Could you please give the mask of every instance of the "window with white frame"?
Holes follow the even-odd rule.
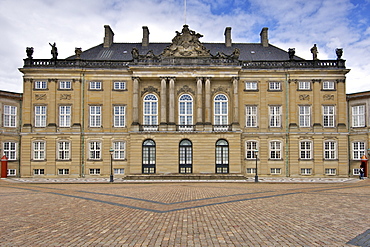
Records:
[[[336,169],[334,168],[326,168],[325,171],[325,175],[336,175]]]
[[[365,125],[365,105],[360,105],[356,106],[352,106],[352,127],[364,127]]]
[[[59,127],[70,127],[71,123],[71,106],[59,106]]]
[[[58,175],[68,175],[69,173],[69,169],[58,169]]]
[[[324,81],[323,84],[323,90],[333,90],[335,89],[335,85],[334,81]]]
[[[282,145],[280,141],[271,141],[270,144],[270,157],[268,158],[273,159],[281,159]]]
[[[116,175],[120,174],[124,174],[124,168],[114,168],[114,174],[118,174]]]
[[[223,94],[219,94],[215,96],[214,101],[214,125],[227,125],[228,123],[228,98]]]
[[[44,169],[35,169],[33,170],[34,174],[35,175],[44,175],[45,174]]]
[[[114,106],[114,127],[125,127],[125,111],[126,107],[124,106]]]
[[[304,106],[299,106],[299,126],[302,127],[310,127],[311,121],[310,122],[311,116],[311,107],[306,105]]]
[[[59,89],[71,89],[71,81],[59,81]]]
[[[17,156],[16,149],[17,146],[15,142],[4,142],[3,145],[3,153],[7,158],[9,160],[16,160]]]
[[[257,106],[246,106],[246,127],[257,127]]]
[[[256,172],[256,168],[247,168],[246,171],[247,174],[255,174]]]
[[[301,168],[301,175],[311,175],[312,173],[312,168]]]
[[[35,81],[34,85],[35,87],[35,89],[46,89],[47,87],[47,82],[45,81]]]
[[[311,82],[309,81],[299,81],[298,84],[298,89],[301,90],[310,90],[311,88]]]
[[[336,159],[336,142],[334,141],[325,141],[324,144],[324,159]]]
[[[335,108],[336,107],[328,105],[330,106],[323,106],[323,126],[326,127],[334,127],[335,121]]]
[[[114,90],[126,90],[126,82],[124,81],[115,81],[114,84]]]
[[[246,155],[246,159],[254,159],[256,158],[255,153],[257,149],[257,142],[255,141],[246,141],[245,146]]]
[[[16,176],[16,169],[7,169],[7,176]]]
[[[101,106],[90,106],[90,127],[101,127]]]
[[[300,144],[300,159],[311,159],[312,157],[312,142],[310,141],[301,141]]]
[[[101,171],[100,172],[100,168],[92,168],[94,169],[89,169],[89,174],[92,175],[100,175]]]
[[[3,122],[4,127],[16,127],[16,121],[17,111],[17,107],[15,106],[4,105]]]
[[[186,126],[193,125],[193,99],[191,95],[187,94],[184,94],[180,96],[179,101],[179,125],[184,127]]]
[[[281,168],[270,168],[270,173],[273,174],[281,174]]]
[[[58,143],[58,160],[69,160],[70,158],[70,142],[66,141],[61,141],[59,142]]]
[[[113,159],[117,160],[122,159],[120,160],[125,159],[125,142],[121,141],[116,141],[118,142],[114,142],[113,148],[114,147]]]
[[[35,106],[35,127],[46,127],[46,120],[47,106]]]
[[[144,113],[143,115],[144,125],[157,125],[158,123],[158,99],[156,95],[152,94],[149,94],[144,97]]]
[[[354,168],[353,171],[353,175],[360,175],[360,168]]]
[[[246,81],[245,84],[245,90],[256,90],[258,89],[258,85],[257,82],[253,81],[253,82]]]
[[[269,82],[269,90],[273,90],[271,91],[277,90],[281,90],[281,83],[279,82]]]
[[[101,90],[102,88],[102,83],[99,81],[90,81],[90,88],[88,89],[93,90]]]
[[[352,158],[355,160],[360,160],[363,155],[364,157],[365,153],[365,142],[361,142],[359,141],[357,142],[353,142],[352,145]]]
[[[101,158],[101,142],[95,141],[89,143],[89,159],[94,160],[100,160]]]
[[[269,106],[270,112],[269,116],[270,118],[270,127],[281,127],[281,106]]]
[[[36,160],[44,160],[45,158],[45,142],[43,141],[37,141],[33,142],[33,159]]]

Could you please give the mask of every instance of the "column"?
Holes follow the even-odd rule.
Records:
[[[232,128],[234,131],[240,129],[239,120],[239,104],[238,87],[239,79],[238,77],[234,77],[232,78],[233,88],[233,111]]]
[[[199,130],[203,130],[203,129],[201,125],[203,124],[202,117],[202,104],[203,106],[202,97],[202,78],[198,78],[196,79],[197,81],[196,98],[196,104],[197,120],[196,125],[199,127],[196,127],[198,131]]]
[[[169,125],[171,125],[168,130],[174,130],[176,129],[175,122],[175,85],[174,87],[175,78],[169,78]]]
[[[139,128],[139,78],[137,77],[132,77],[133,81],[133,105],[132,126],[133,130],[139,131],[137,130],[139,130],[138,126]]]
[[[161,90],[160,105],[161,109],[160,128],[161,130],[165,130],[166,129],[167,121],[167,82],[166,78],[161,78]]]

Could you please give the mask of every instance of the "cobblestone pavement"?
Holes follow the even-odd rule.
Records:
[[[162,183],[79,183],[75,184],[61,183],[28,183],[10,180],[0,180],[0,246],[189,246],[368,246],[370,235],[370,179],[338,183]]]

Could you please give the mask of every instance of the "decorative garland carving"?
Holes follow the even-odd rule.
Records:
[[[71,100],[71,94],[61,94],[60,96],[60,100]]]
[[[323,100],[327,101],[328,100],[334,100],[334,95],[333,94],[329,95],[330,94],[327,94],[323,95]]]
[[[157,93],[155,94],[160,95],[160,93],[158,89],[152,86],[150,86],[146,88],[145,87],[141,94],[142,97],[145,93]]]
[[[184,85],[183,87],[178,90],[177,94],[185,93],[189,93],[195,95],[195,91],[188,86],[189,85]]]
[[[212,92],[212,94],[219,93],[217,92],[229,93],[229,90],[228,89],[221,86],[219,86],[219,87],[214,89]]]
[[[38,100],[46,100],[47,98],[46,94],[35,94],[35,99]]]
[[[299,95],[299,99],[302,100],[310,100],[310,95],[304,94],[306,95]]]

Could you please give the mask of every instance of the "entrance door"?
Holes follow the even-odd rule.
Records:
[[[179,173],[192,173],[192,145],[191,141],[187,140],[183,140],[180,142],[179,149]]]
[[[229,173],[229,146],[227,141],[222,139],[216,142],[216,173]]]
[[[151,174],[156,172],[156,146],[154,141],[150,139],[143,141],[142,152],[142,173],[147,174]]]

